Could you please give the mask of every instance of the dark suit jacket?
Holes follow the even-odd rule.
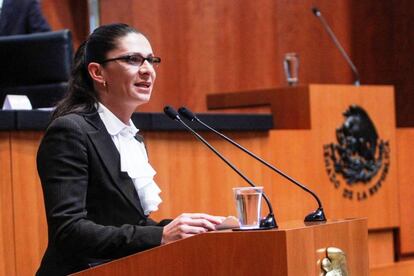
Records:
[[[26,34],[38,32],[52,31],[49,25],[42,15],[41,9],[38,0],[4,0],[0,16],[0,35],[9,35]]]
[[[48,246],[37,275],[66,275],[112,259],[117,258],[160,245],[163,228],[169,221],[163,221],[159,224],[145,216],[132,181],[126,173],[120,172],[120,155],[97,112],[90,114],[71,114],[60,117],[53,121],[47,130],[39,148],[37,159],[38,170],[43,190],[48,226]]]

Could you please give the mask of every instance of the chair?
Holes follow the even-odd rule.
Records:
[[[27,95],[31,102],[33,108],[49,107],[53,106],[62,98],[65,93],[67,88],[67,84],[71,68],[73,50],[71,34],[69,30],[61,30],[61,31],[38,33],[25,35],[17,35],[0,37],[0,104],[4,103],[4,99],[7,94]]]

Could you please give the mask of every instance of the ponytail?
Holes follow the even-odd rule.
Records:
[[[64,115],[71,113],[90,113],[94,111],[96,105],[99,101],[99,94],[95,91],[92,80],[88,72],[87,66],[91,62],[95,62],[99,63],[106,59],[106,54],[117,47],[117,43],[118,39],[130,33],[140,33],[135,29],[125,24],[117,23],[98,27],[89,37],[86,41],[81,44],[75,54],[73,66],[69,81],[67,94],[65,96],[58,104],[52,115],[52,120]]]
[[[99,102],[98,95],[94,89],[92,81],[89,75],[85,61],[85,52],[87,41],[81,44],[75,54],[73,66],[68,86],[68,92],[64,99],[60,101],[52,115],[52,120],[69,113],[89,113],[93,111],[96,103]]]

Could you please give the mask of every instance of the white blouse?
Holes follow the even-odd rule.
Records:
[[[139,130],[135,126],[131,119],[128,126],[120,120],[107,108],[103,104],[99,103],[98,108],[98,113],[120,154],[120,163],[121,171],[128,173],[132,180],[141,202],[145,215],[148,215],[152,212],[158,210],[158,206],[162,201],[159,195],[161,191],[153,179],[156,172],[149,163],[145,147],[143,143],[138,141],[135,137]]]

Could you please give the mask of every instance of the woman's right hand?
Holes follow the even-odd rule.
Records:
[[[184,213],[179,216],[163,228],[163,234],[161,244],[166,244],[171,242],[177,240],[189,237],[193,235],[215,230],[215,225],[219,224],[226,218],[219,216],[214,216],[202,213]]]

